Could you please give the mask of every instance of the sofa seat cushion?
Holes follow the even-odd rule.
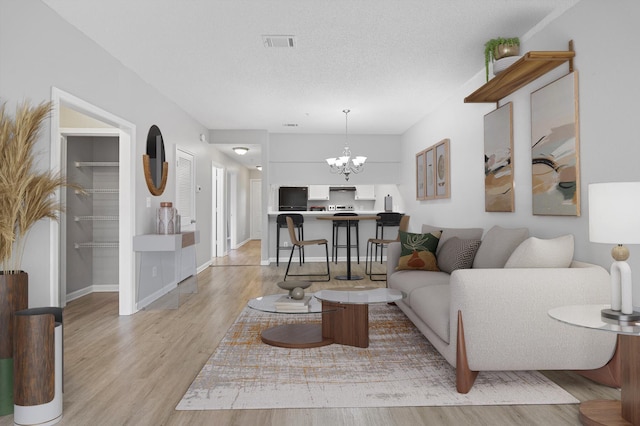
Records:
[[[413,294],[415,290],[424,287],[430,287],[434,285],[448,285],[450,277],[450,275],[444,272],[426,271],[419,271],[405,270],[393,273],[388,279],[387,287],[399,290],[405,293],[408,296],[402,301],[412,308],[413,308],[412,304]]]
[[[420,288],[414,290],[411,296],[412,302],[411,308],[420,319],[425,323],[444,341],[449,343],[450,339],[449,335],[450,331],[449,322],[450,317],[449,313],[450,307],[450,288],[449,284],[441,284],[437,285],[432,285]]]

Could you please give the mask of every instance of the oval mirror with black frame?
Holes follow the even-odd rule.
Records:
[[[149,190],[153,195],[158,196],[164,192],[166,186],[168,174],[168,164],[166,161],[163,138],[159,128],[155,125],[152,125],[148,132],[146,148],[146,154],[143,155],[143,164],[146,183]]]

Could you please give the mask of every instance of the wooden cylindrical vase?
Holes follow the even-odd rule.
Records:
[[[14,315],[16,311],[22,310],[28,308],[28,274],[22,271],[12,272],[0,271],[0,416],[13,413],[14,406],[13,397],[13,355]]]

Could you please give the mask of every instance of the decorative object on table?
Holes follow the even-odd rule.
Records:
[[[514,200],[513,147],[513,104],[510,102],[484,116],[484,151],[485,173],[485,212],[514,212]]]
[[[302,300],[304,297],[304,289],[301,288],[301,287],[297,287],[292,290],[291,291],[291,295],[290,297],[295,300]]]
[[[304,289],[305,289],[311,286],[312,282],[304,281],[281,281],[276,284],[280,288],[288,291],[288,297],[293,298],[293,291],[298,288],[303,290],[303,297],[304,295]]]
[[[176,209],[173,206],[172,202],[160,202],[160,208],[157,209],[156,223],[157,234],[168,235],[177,233],[176,229],[180,227],[179,220],[179,216]]]
[[[485,58],[486,80],[487,82],[489,79],[489,62],[493,60],[499,60],[503,58],[519,55],[519,48],[520,42],[518,37],[508,38],[499,37],[485,42],[485,48],[484,52]]]
[[[580,216],[580,207],[578,105],[578,73],[574,71],[531,94],[531,135],[533,215]]]
[[[32,108],[27,101],[18,105],[14,118],[6,113],[4,104],[0,107],[0,187],[0,262],[2,271],[0,275],[0,295],[5,295],[12,299],[6,301],[7,305],[0,306],[0,387],[3,391],[0,395],[0,415],[10,414],[13,410],[13,355],[12,333],[15,310],[28,308],[28,276],[21,268],[27,234],[35,223],[46,218],[57,220],[63,206],[55,201],[54,193],[63,187],[71,187],[83,191],[78,185],[69,184],[62,175],[49,170],[42,172],[36,171],[36,156],[33,151],[43,122],[48,116],[51,109],[51,102],[44,102]]]
[[[351,173],[357,174],[363,170],[365,161],[368,158],[364,156],[355,156],[352,159],[348,141],[348,114],[351,110],[346,109],[342,111],[345,115],[345,146],[341,156],[334,158],[327,158],[326,160],[332,173],[336,173],[343,174],[347,182]]]
[[[455,387],[455,370],[396,306],[382,304],[369,307],[370,345],[367,349],[338,345],[329,345],[308,350],[284,350],[280,347],[265,345],[256,331],[279,324],[302,324],[310,322],[306,315],[276,315],[247,308],[243,310],[205,364],[177,406],[176,410],[212,410],[308,408],[434,406],[463,406],[541,404],[577,404],[577,399],[537,371],[483,371],[478,377],[472,393],[464,394],[457,393]]]
[[[311,296],[304,296],[304,291],[298,287],[297,289],[302,292],[302,297],[298,298],[286,296],[287,295],[283,296],[276,301],[274,305],[277,312],[290,313],[302,313],[309,312],[309,307]]]
[[[168,163],[166,160],[163,138],[160,130],[157,125],[152,125],[149,130],[147,137],[146,152],[143,156],[143,169],[147,186],[152,195],[158,196],[163,194],[166,186],[168,175]]]
[[[603,317],[624,321],[640,321],[640,313],[633,310],[631,269],[626,261],[629,257],[629,250],[621,244],[640,244],[640,220],[636,214],[640,208],[640,182],[591,183],[588,190],[589,200],[589,236],[590,242],[616,244],[611,253],[614,260],[610,268],[611,282],[611,309],[602,310]]]

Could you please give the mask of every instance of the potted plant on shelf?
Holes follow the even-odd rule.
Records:
[[[519,48],[520,42],[518,37],[508,38],[499,37],[488,41],[485,44],[485,58],[486,80],[487,82],[489,79],[489,62],[492,60],[496,60],[510,56],[517,56],[519,53]]]
[[[36,160],[34,151],[41,125],[51,110],[51,102],[44,102],[32,108],[27,101],[17,106],[15,117],[10,117],[5,110],[5,104],[0,105],[0,312],[0,387],[3,391],[0,400],[0,416],[13,412],[12,384],[13,380],[13,316],[15,311],[28,308],[28,274],[20,269],[27,235],[34,224],[44,218],[57,219],[62,207],[53,196],[58,189],[64,186],[69,186],[62,174],[49,171],[36,171]]]

